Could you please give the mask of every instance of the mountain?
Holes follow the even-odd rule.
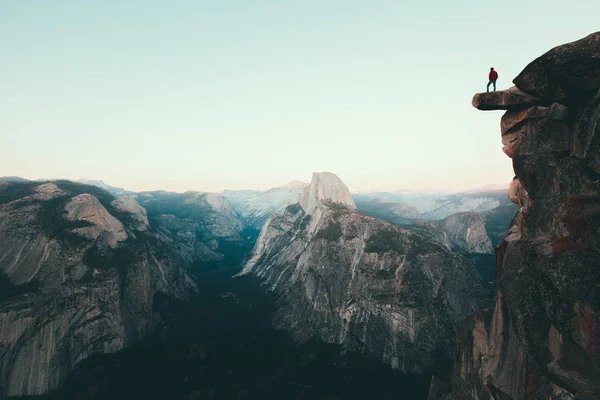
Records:
[[[475,94],[473,105],[482,110],[507,110],[501,120],[502,149],[512,160],[516,176],[507,194],[519,209],[498,249],[493,309],[474,314],[462,327],[459,336],[450,399],[596,399],[600,393],[599,333],[600,297],[600,98],[600,31],[580,40],[554,48],[529,64],[514,80],[516,86],[505,91]]]
[[[20,183],[29,182],[29,180],[27,179],[16,176],[3,176],[5,177],[0,177],[0,181],[7,182]]]
[[[500,241],[508,229],[511,219],[517,214],[517,208],[508,198],[505,192],[495,191],[496,185],[489,185],[481,189],[493,191],[480,192],[479,189],[450,195],[431,195],[411,193],[366,193],[354,195],[354,199],[360,212],[386,221],[405,226],[416,225],[418,229],[425,228],[432,229],[438,233],[428,232],[450,248],[459,249],[464,252],[481,253],[489,253],[492,249],[482,241],[491,242],[491,247],[495,247]],[[474,217],[467,217],[474,213],[480,216],[485,226],[481,233],[485,233],[487,239],[481,239],[484,247],[479,249],[473,243],[461,245],[444,241],[444,234],[457,238],[465,236],[466,232],[452,232],[449,228],[467,226],[475,222]],[[447,224],[454,219],[457,223],[460,219],[471,218],[467,221],[456,224]],[[438,226],[445,223],[446,227]]]
[[[502,204],[502,200],[506,201],[506,197],[503,193],[503,199],[498,199],[496,195],[488,194],[484,195],[478,194],[456,194],[440,200],[438,207],[423,214],[426,219],[433,220],[441,220],[455,213],[462,212],[485,212],[497,208]]]
[[[153,309],[153,298],[160,293],[175,298],[186,298],[195,291],[195,284],[177,262],[167,246],[145,222],[142,208],[132,199],[123,201],[96,187],[65,181],[48,182],[11,182],[0,186],[0,380],[0,397],[42,394],[58,388],[77,363],[93,355],[117,352],[136,343],[160,323],[160,317]]]
[[[481,187],[473,188],[464,191],[461,193],[481,193],[500,192],[504,194],[505,194],[509,187],[509,183],[503,183],[499,184],[488,184]]]
[[[298,181],[293,181],[284,186],[271,189],[267,191],[254,191],[250,190],[236,191],[224,191],[222,195],[229,200],[234,210],[245,224],[256,229],[260,230],[271,214],[281,212],[289,205],[297,202],[305,183]]]
[[[471,212],[484,213],[508,205],[514,209],[513,217],[517,210],[508,199],[505,191],[492,190],[488,191],[474,191],[458,193],[449,195],[426,194],[420,193],[391,193],[381,192],[356,194],[354,198],[361,211],[369,215],[380,216],[384,219],[392,222],[396,220],[400,223],[418,219],[440,221],[452,214],[459,212]]]
[[[254,232],[248,232],[228,200],[223,195],[215,193],[194,192],[178,193],[159,191],[153,192],[141,192],[136,195],[136,200],[146,209],[149,222],[160,238],[171,246],[179,256],[179,261],[182,265],[189,266],[197,262],[213,263],[222,261],[236,253],[250,249],[256,236]]]
[[[76,182],[84,184],[91,185],[102,188],[111,194],[115,196],[119,196],[130,195],[134,194],[136,192],[129,191],[122,188],[111,186],[100,180],[92,180],[81,178]]]
[[[382,201],[382,203],[391,205],[400,204],[404,207],[416,210],[420,215],[436,209],[444,203],[444,198],[448,195],[444,194],[414,192],[399,191],[397,192],[380,192],[362,193],[355,195],[358,201],[366,206],[368,204],[364,204],[369,199],[378,199]],[[365,207],[365,212],[369,212],[369,209]]]
[[[451,215],[440,222],[426,221],[415,221],[411,227],[423,234],[427,235],[441,243],[450,250],[464,253],[481,254],[489,254],[493,253],[493,249],[491,241],[486,231],[485,220],[483,216],[477,213],[471,212],[460,212]]]
[[[455,330],[464,318],[478,309],[483,302],[483,290],[477,276],[465,259],[455,255],[436,241],[404,228],[359,213],[347,188],[338,177],[330,173],[315,173],[310,184],[303,189],[298,203],[288,206],[282,214],[273,214],[264,225],[251,256],[241,274],[259,277],[267,289],[274,292],[278,298],[274,325],[289,332],[300,343],[316,338],[328,343],[338,343],[349,349],[360,349],[404,372],[430,373],[439,362],[451,356],[454,344]]]
[[[388,221],[397,224],[409,224],[413,221],[421,218],[421,215],[415,207],[412,207],[403,202],[384,197],[377,197],[377,194],[354,194],[353,197],[358,209],[361,213]]]

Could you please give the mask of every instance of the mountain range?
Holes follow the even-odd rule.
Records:
[[[42,394],[60,388],[73,370],[90,356],[117,352],[133,347],[171,318],[157,313],[157,295],[187,301],[203,284],[199,277],[211,270],[260,278],[255,287],[277,295],[272,318],[273,328],[287,330],[299,344],[317,340],[370,356],[406,374],[431,374],[440,359],[451,359],[453,336],[459,321],[487,303],[477,266],[464,255],[491,253],[492,245],[485,231],[483,212],[459,212],[441,221],[426,220],[416,211],[406,227],[368,216],[369,206],[356,207],[363,195],[352,196],[341,180],[332,173],[315,173],[310,185],[298,181],[266,191],[226,191],[222,194],[197,192],[176,193],[163,191],[131,192],[96,181],[30,181],[13,177],[0,179],[0,269],[4,295],[0,302],[5,334],[0,335],[1,373],[4,379],[2,396]],[[432,198],[443,206],[463,203],[459,197]],[[495,195],[480,195],[490,203]],[[56,339],[48,343],[44,338],[50,334]],[[41,353],[32,350],[38,345],[44,346]],[[399,208],[400,203],[387,203]]]

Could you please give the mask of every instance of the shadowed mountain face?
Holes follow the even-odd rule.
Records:
[[[231,254],[241,251],[247,251],[251,248],[258,233],[253,228],[244,226],[239,216],[232,208],[230,203],[224,196],[215,193],[187,192],[182,194],[160,191],[154,192],[141,192],[136,195],[137,201],[146,209],[150,223],[155,229],[160,238],[172,247],[183,265],[189,266],[199,261],[219,263],[228,258]]]
[[[50,182],[10,182],[0,186],[0,380],[0,397],[39,394],[58,388],[74,365],[92,355],[115,352],[132,345],[157,326],[160,317],[152,308],[154,294],[161,293],[177,298],[187,298],[195,289],[195,285],[175,261],[170,250],[145,224],[139,205],[130,200],[126,207],[100,188],[64,181]]]
[[[501,121],[503,150],[513,161],[516,176],[509,190],[509,197],[520,208],[498,250],[493,309],[475,315],[462,327],[455,360],[452,398],[479,399],[591,399],[600,397],[600,350],[599,321],[600,301],[600,120],[600,31],[578,41],[554,48],[531,63],[515,80],[516,87],[504,92],[476,94],[472,104],[481,110],[506,109]]]
[[[85,399],[212,399],[304,399],[308,400],[349,399],[426,399],[429,386],[429,377],[410,374],[403,374],[367,355],[342,349],[340,345],[328,344],[315,340],[299,345],[285,332],[273,329],[272,324],[275,308],[273,296],[265,292],[257,279],[246,276],[231,280],[230,273],[237,265],[223,266],[218,270],[200,264],[193,266],[200,291],[185,302],[159,297],[154,304],[164,323],[139,346],[115,354],[92,357],[79,364],[59,392],[42,397],[46,399],[80,398]]]
[[[464,317],[479,309],[484,299],[482,286],[470,265],[437,242],[414,232],[358,213],[345,185],[334,175],[315,174],[311,183],[300,196],[301,202],[288,207],[283,215],[273,215],[262,230],[252,255],[242,272],[261,278],[265,287],[277,294],[277,311],[274,322],[276,326],[288,330],[297,341],[304,342],[316,337],[328,343],[338,343],[349,349],[362,349],[401,371],[423,373],[432,369],[439,357],[451,357],[455,329]]]

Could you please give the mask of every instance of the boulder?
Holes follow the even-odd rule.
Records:
[[[503,151],[511,158],[520,155],[527,155],[553,153],[560,153],[569,150],[569,127],[567,123],[568,108],[555,102],[551,107],[536,106],[520,111],[507,111],[501,121],[502,142],[504,146]]]
[[[534,60],[512,81],[521,90],[546,101],[554,102],[568,100],[577,100],[586,95],[591,94],[600,88],[600,32],[596,32],[582,39],[556,47]]]

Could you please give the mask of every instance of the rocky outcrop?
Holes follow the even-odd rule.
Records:
[[[577,102],[581,97],[589,97],[600,88],[600,31],[577,41],[556,47],[535,60],[526,67],[514,80],[515,85],[524,91],[538,98],[553,102],[573,101]]]
[[[482,93],[475,94],[471,104],[476,108],[482,110],[496,110],[500,109],[507,110],[521,110],[540,103],[540,100],[520,90],[516,87],[512,87],[506,90]]]
[[[70,221],[79,221],[88,222],[87,226],[76,228],[71,231],[89,239],[97,239],[101,235],[105,235],[105,241],[110,247],[115,248],[119,242],[128,238],[123,225],[119,220],[112,216],[96,198],[89,194],[82,194],[72,198],[65,206],[66,218]]]
[[[133,196],[121,196],[114,200],[111,204],[117,209],[121,211],[130,215],[131,221],[133,228],[137,231],[143,232],[149,230],[149,223],[147,215],[147,211],[141,206]]]
[[[334,174],[314,174],[310,186],[304,189],[300,203],[288,206],[283,215],[272,215],[262,230],[253,252],[242,273],[255,275],[263,279],[265,286],[278,294],[278,309],[274,322],[276,327],[288,330],[298,342],[318,338],[329,343],[339,343],[350,349],[361,349],[405,372],[429,372],[439,359],[450,356],[456,328],[463,318],[479,308],[483,300],[483,290],[473,270],[463,259],[455,256],[443,246],[410,230],[358,213],[344,184]]]
[[[507,112],[502,119],[502,136],[506,154],[512,158],[516,176],[508,195],[520,208],[506,236],[497,250],[495,301],[489,324],[465,326],[458,347],[458,354],[480,354],[481,362],[473,361],[475,357],[458,357],[455,371],[454,390],[468,386],[474,388],[469,398],[484,398],[481,389],[493,399],[547,399],[598,398],[600,394],[600,296],[600,119],[600,32],[576,42],[557,47],[534,61],[514,81],[520,90],[540,99],[536,105],[524,104],[522,110]],[[483,336],[487,336],[487,348],[482,344]],[[500,103],[496,109],[505,109]]]
[[[0,188],[0,397],[44,394],[60,386],[68,373],[79,362],[95,354],[112,353],[134,344],[157,325],[159,318],[153,308],[153,295],[160,293],[184,299],[195,289],[195,285],[170,254],[170,249],[149,230],[142,232],[129,222],[129,214],[115,206],[114,198],[103,190],[66,181],[47,183],[11,183]]]

